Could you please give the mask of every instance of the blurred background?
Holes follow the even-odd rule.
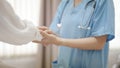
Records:
[[[17,46],[12,45],[1,42],[0,43],[0,61],[1,59],[4,63],[20,68],[51,68],[51,62],[56,59],[57,55],[57,48],[59,47],[54,46],[50,46],[46,48],[45,48],[39,44],[36,44],[31,42],[25,45]],[[49,26],[55,13],[58,6],[60,2],[60,0],[7,0],[12,6],[14,9],[16,13],[22,20],[26,19],[32,22],[36,26],[40,26],[44,25],[45,26]],[[108,68],[118,68],[115,66],[119,65],[120,61],[120,48],[119,44],[120,40],[120,18],[120,0],[114,0],[115,10],[116,18],[115,23],[116,27],[115,33],[116,31],[116,37],[115,39],[111,41],[110,45],[109,58]]]

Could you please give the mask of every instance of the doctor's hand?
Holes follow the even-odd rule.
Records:
[[[48,31],[46,30],[44,31],[40,31],[40,33],[43,37],[44,38],[40,41],[42,45],[43,44],[45,46],[52,44],[59,45],[60,43],[60,38],[53,34],[48,33]]]
[[[45,31],[46,33],[56,35],[55,33],[51,31],[48,27],[44,26],[39,26],[41,27],[37,27],[41,33],[41,31]],[[41,41],[35,40],[31,42],[37,43],[41,43],[42,45]],[[44,42],[44,44],[45,44],[45,43]]]
[[[48,34],[52,34],[56,35],[54,32],[47,27],[45,26],[41,26],[37,28],[41,31],[44,31],[48,33]]]
[[[44,26],[37,26],[39,27],[35,27],[40,31],[46,31],[46,29],[48,34],[52,34],[53,32],[51,30],[50,31],[48,27]],[[34,40],[31,42],[36,43],[41,43],[40,40]],[[40,32],[39,31],[39,33],[40,33]]]

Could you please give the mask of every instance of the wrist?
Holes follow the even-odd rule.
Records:
[[[57,45],[59,46],[60,45],[64,45],[63,42],[64,44],[64,39],[63,38],[59,38],[58,36],[57,41]]]

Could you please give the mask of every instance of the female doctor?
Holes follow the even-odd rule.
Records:
[[[22,21],[15,13],[13,10],[13,9],[9,3],[5,0],[0,0],[0,41],[5,42],[11,44],[18,45],[25,44],[34,40],[41,40],[41,36],[38,29],[35,28],[37,27],[33,26],[33,24],[31,23],[26,21]],[[12,68],[14,67],[5,64],[0,61],[0,68]]]
[[[108,55],[109,47],[109,41],[113,39],[114,37],[114,11],[113,0],[62,0],[61,3],[58,8],[57,13],[49,29],[46,27],[40,27],[40,29],[42,29],[41,33],[43,37],[42,41],[39,42],[43,44],[43,45],[54,44],[58,45],[59,47],[59,51],[58,60],[52,63],[52,67],[55,68],[107,68]],[[58,36],[53,33],[56,33],[60,36]]]

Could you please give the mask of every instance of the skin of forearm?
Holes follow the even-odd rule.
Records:
[[[106,37],[108,36],[102,36],[98,37],[91,37],[87,38],[75,39],[69,39],[59,38],[59,43],[58,41],[59,45],[66,46],[74,48],[78,48],[84,50],[102,50],[105,44],[106,40]]]

